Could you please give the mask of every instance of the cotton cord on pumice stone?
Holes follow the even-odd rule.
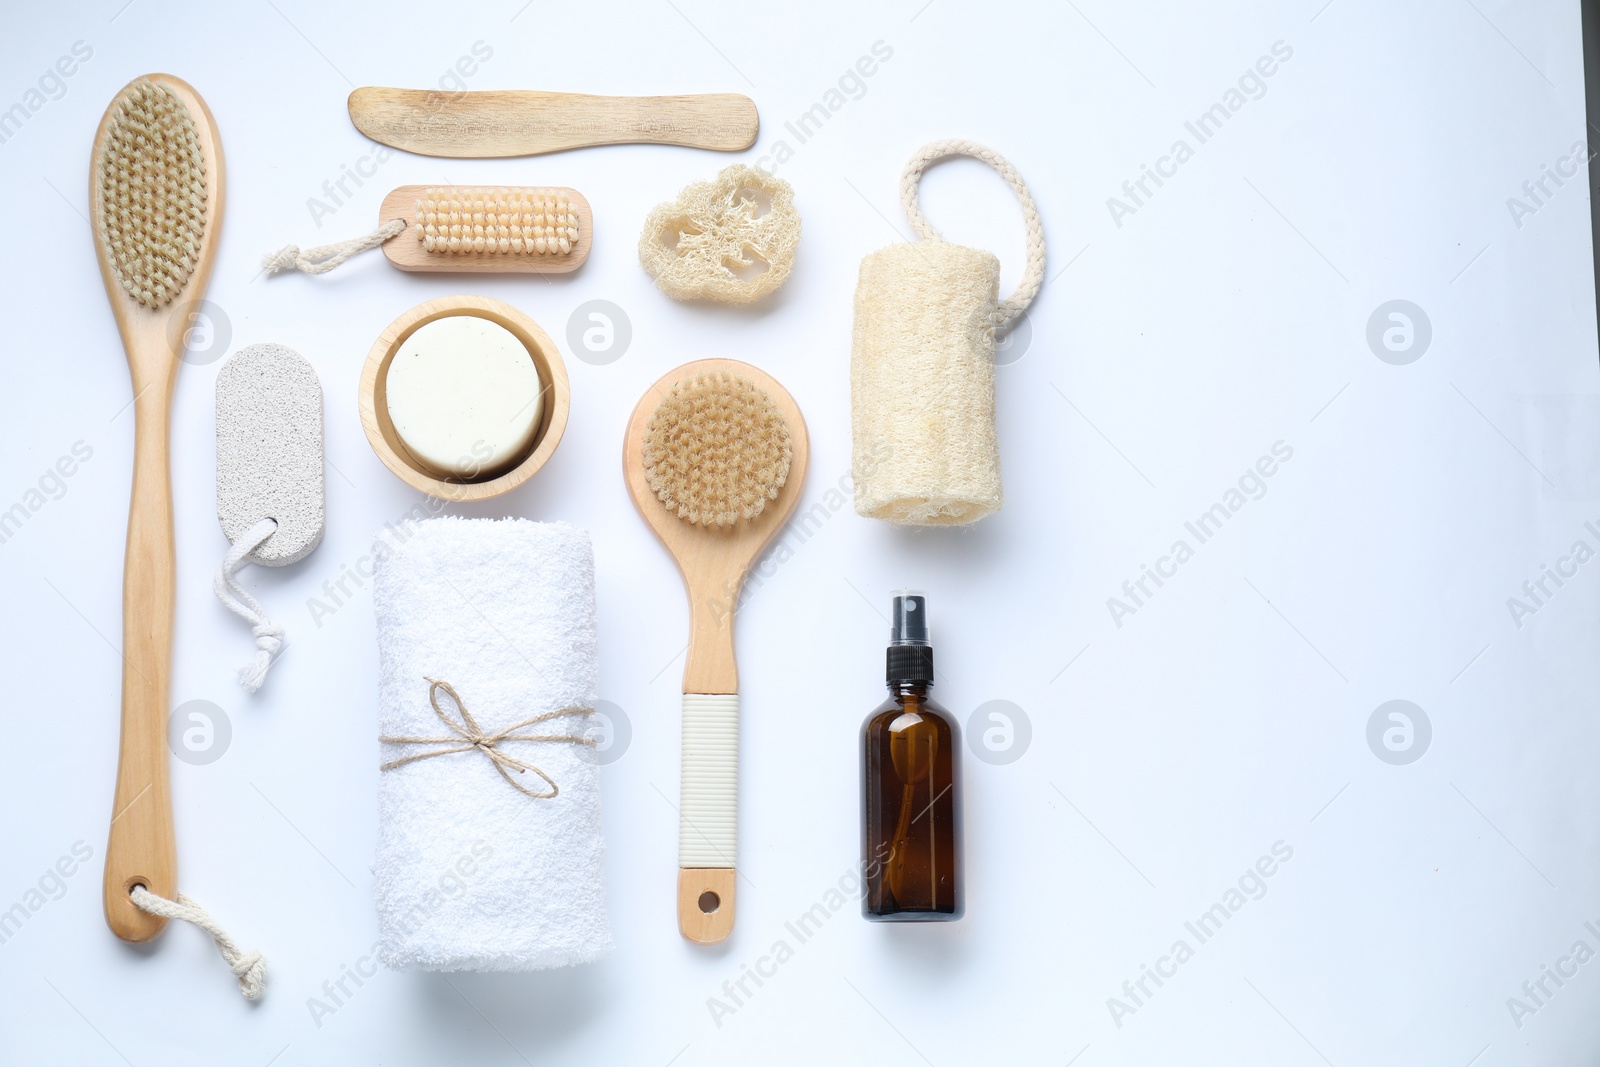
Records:
[[[282,650],[285,631],[269,619],[264,609],[237,581],[237,573],[249,560],[250,554],[278,530],[278,523],[269,517],[258,521],[239,541],[232,545],[214,579],[213,590],[221,602],[233,612],[250,623],[257,646],[257,655],[237,671],[240,682],[252,693],[259,690],[272,663]]]

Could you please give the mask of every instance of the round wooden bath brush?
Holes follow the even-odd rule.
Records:
[[[742,584],[751,565],[788,519],[799,500],[809,457],[805,421],[792,397],[777,381],[751,365],[725,358],[689,362],[663,376],[641,399],[629,420],[624,445],[624,476],[635,505],[678,564],[690,603],[690,634],[684,678],[678,897],[679,931],[692,942],[715,943],[729,936],[735,917],[738,769],[738,680],[734,651],[734,617]]]

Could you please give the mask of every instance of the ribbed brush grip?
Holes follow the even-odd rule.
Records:
[[[736,866],[737,838],[739,699],[737,694],[684,694],[682,708],[682,758],[680,800],[680,843],[679,866],[683,868],[731,868]]]

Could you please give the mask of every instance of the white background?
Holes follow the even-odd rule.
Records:
[[[1589,563],[1518,627],[1506,602],[1600,521],[1600,406],[1587,196],[1580,178],[1516,224],[1505,202],[1585,136],[1577,4],[1485,0],[1076,4],[811,3],[782,14],[748,3],[344,5],[288,0],[219,4],[27,4],[0,39],[0,109],[81,40],[94,56],[0,148],[7,346],[0,509],[16,503],[79,440],[94,454],[0,549],[7,715],[0,755],[0,910],[19,902],[79,840],[94,856],[0,948],[0,1060],[8,1064],[954,1063],[1571,1064],[1599,1050],[1600,963],[1590,962],[1517,1024],[1506,1002],[1600,926],[1594,656],[1600,563]],[[306,604],[419,499],[379,465],[357,424],[357,373],[376,334],[416,302],[475,290],[522,307],[562,343],[572,381],[572,422],[554,460],[523,490],[459,514],[571,520],[593,530],[598,563],[603,696],[626,711],[632,745],[602,773],[614,956],[588,968],[522,976],[381,973],[318,1025],[307,1001],[372,950],[376,660],[369,591],[316,626]],[[674,927],[678,687],[687,612],[676,572],[627,499],[618,469],[624,419],[647,384],[681,361],[718,355],[754,361],[789,386],[811,425],[810,506],[847,473],[850,303],[860,256],[904,235],[895,182],[914,148],[953,135],[994,145],[1030,179],[1052,256],[1025,353],[997,373],[1007,507],[971,530],[904,532],[840,511],[761,580],[737,622],[744,693],[742,885],[735,936],[710,950],[684,943]],[[214,517],[213,351],[181,372],[172,437],[180,567],[173,701],[212,700],[231,722],[231,747],[211,765],[173,764],[182,887],[272,961],[267,998],[248,1005],[200,932],[176,925],[148,949],[119,944],[101,921],[99,882],[117,747],[122,549],[132,440],[128,377],[84,219],[91,134],[105,106],[128,79],[158,69],[185,76],[213,107],[228,161],[227,215],[210,295],[229,346],[278,341],[311,359],[326,389],[328,538],[303,564],[243,579],[289,628],[290,650],[254,699],[231,676],[251,642],[208,590],[225,545]],[[1031,747],[1006,766],[966,757],[968,916],[957,925],[869,926],[848,906],[801,946],[783,925],[820,901],[858,857],[857,727],[880,696],[886,593],[904,584],[929,591],[946,704],[963,722],[984,701],[1014,701],[1032,724]],[[348,122],[344,96],[357,84],[430,87],[480,40],[493,49],[468,86],[619,93],[747,91],[762,110],[758,146],[738,157],[634,146],[502,162],[392,157],[332,215],[314,221],[307,201],[375,150]],[[262,253],[364,233],[389,188],[418,183],[570,184],[593,202],[598,238],[588,265],[563,280],[406,275],[372,252],[328,277],[258,278]],[[648,208],[737,158],[753,162],[782,142],[805,228],[795,274],[774,300],[750,310],[678,305],[658,293],[636,263],[635,238]],[[995,249],[1015,283],[1022,231],[1005,186],[976,162],[931,172],[924,206],[951,239]],[[1120,628],[1106,603],[1280,440],[1294,457]],[[1294,55],[1137,213],[1114,223],[1105,201],[1160,156],[1278,40]],[[1432,345],[1409,366],[1381,362],[1364,339],[1369,316],[1390,299],[1414,301],[1432,323]],[[609,366],[577,360],[564,339],[570,314],[591,298],[625,309],[632,345]],[[1423,758],[1392,766],[1368,748],[1367,719],[1388,699],[1415,701],[1433,726]],[[1203,946],[1185,928],[1280,840],[1294,856]],[[880,40],[894,54],[807,144],[784,130]],[[707,1004],[782,938],[796,954],[719,1026]],[[1107,1003],[1183,937],[1195,956],[1120,1020]]]

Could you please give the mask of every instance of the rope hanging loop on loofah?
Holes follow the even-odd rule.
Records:
[[[927,167],[940,159],[961,155],[973,157],[989,165],[1005,179],[1017,196],[1024,217],[1026,258],[1023,277],[1013,294],[998,305],[995,325],[997,330],[1003,330],[1025,311],[1037,295],[1044,281],[1046,254],[1042,223],[1032,196],[1019,172],[1004,156],[987,147],[966,139],[947,139],[933,142],[920,149],[907,163],[901,178],[901,199],[907,218],[915,232],[925,240],[942,241],[942,235],[928,221],[921,210],[918,198],[920,180]]]

